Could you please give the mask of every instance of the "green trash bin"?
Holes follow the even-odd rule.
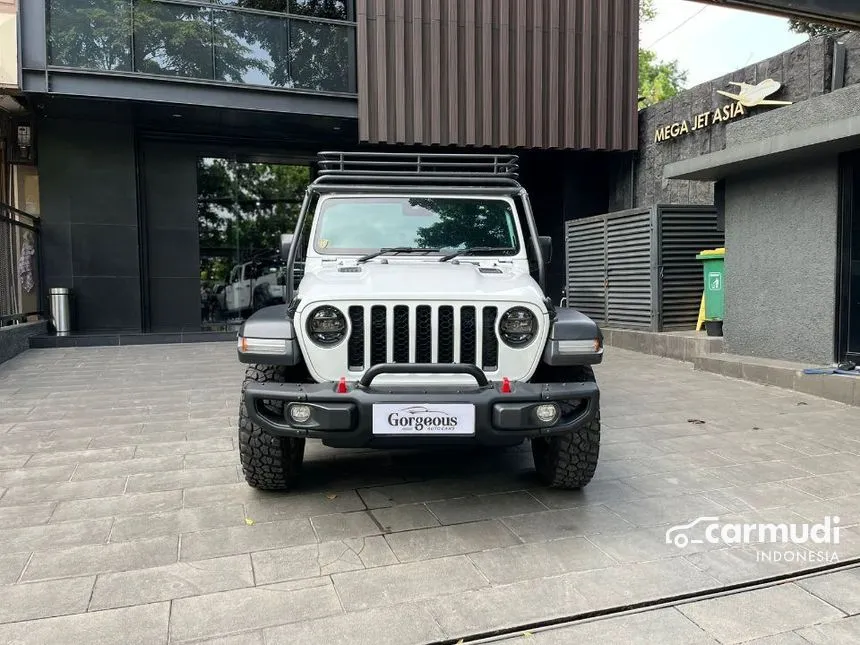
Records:
[[[695,258],[703,262],[705,313],[705,328],[708,336],[722,336],[722,328],[724,317],[724,306],[725,302],[724,289],[724,268],[725,248],[718,248],[709,250],[703,250]]]

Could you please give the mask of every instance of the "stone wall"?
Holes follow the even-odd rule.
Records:
[[[834,41],[838,40],[846,45],[847,52],[845,86],[860,83],[860,33],[851,33],[838,36],[817,37],[783,53],[690,89],[671,99],[641,110],[639,114],[639,149],[633,162],[619,162],[614,178],[610,201],[610,211],[662,203],[687,204],[712,204],[714,196],[713,183],[684,180],[667,180],[663,178],[663,169],[666,164],[725,149],[727,141],[727,130],[733,126],[739,134],[744,131],[737,125],[748,119],[764,120],[775,117],[781,108],[752,108],[745,117],[687,134],[672,140],[655,143],[655,134],[659,126],[690,119],[694,115],[713,110],[730,102],[716,91],[737,89],[728,85],[728,81],[740,81],[754,84],[768,78],[779,81],[784,87],[773,98],[798,103],[831,91]]]
[[[47,321],[38,321],[13,325],[4,326],[0,327],[0,364],[23,352],[29,348],[29,337],[36,335],[45,334],[47,330]]]

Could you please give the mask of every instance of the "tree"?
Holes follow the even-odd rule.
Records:
[[[128,71],[220,81],[345,92],[351,90],[350,41],[353,28],[278,14],[286,12],[302,16],[345,19],[347,15],[346,0],[233,0],[232,7],[273,12],[268,14],[238,11],[197,4],[162,3],[151,0],[50,0],[50,62],[55,65],[86,69]]]
[[[659,60],[656,53],[640,47],[638,53],[639,95],[642,99],[640,103],[640,109],[667,99],[677,94],[682,90],[687,79],[687,73],[680,68],[677,61],[663,61]],[[654,19],[657,14],[654,4],[654,0],[640,0],[639,11],[640,24],[644,24]]]
[[[842,32],[846,30],[831,25],[809,22],[794,18],[789,19],[789,29],[797,33],[807,34],[811,37],[823,35],[829,35]]]

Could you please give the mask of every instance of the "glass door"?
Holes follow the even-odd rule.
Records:
[[[850,361],[860,365],[860,150],[843,157],[842,165],[840,246],[839,305],[838,340],[837,359]]]
[[[293,232],[304,192],[310,179],[309,166],[254,162],[231,158],[210,158],[198,160],[198,218],[201,294],[201,323],[204,330],[232,331],[253,312],[263,307],[284,302],[286,278],[279,252],[280,234]]]

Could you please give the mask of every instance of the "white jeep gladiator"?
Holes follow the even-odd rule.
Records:
[[[289,289],[287,304],[265,307],[251,316],[238,331],[238,358],[247,365],[240,406],[239,437],[241,461],[246,482],[259,489],[290,489],[299,475],[306,439],[320,439],[326,446],[396,448],[446,444],[512,446],[530,439],[537,475],[547,486],[574,489],[589,483],[598,462],[600,435],[599,392],[591,366],[602,361],[603,337],[596,323],[571,308],[556,308],[544,292],[546,267],[551,258],[551,238],[539,236],[526,192],[518,180],[517,156],[503,155],[323,152],[319,156],[319,176],[307,189],[294,234],[281,236]],[[303,260],[304,272],[296,287],[293,268]]]

